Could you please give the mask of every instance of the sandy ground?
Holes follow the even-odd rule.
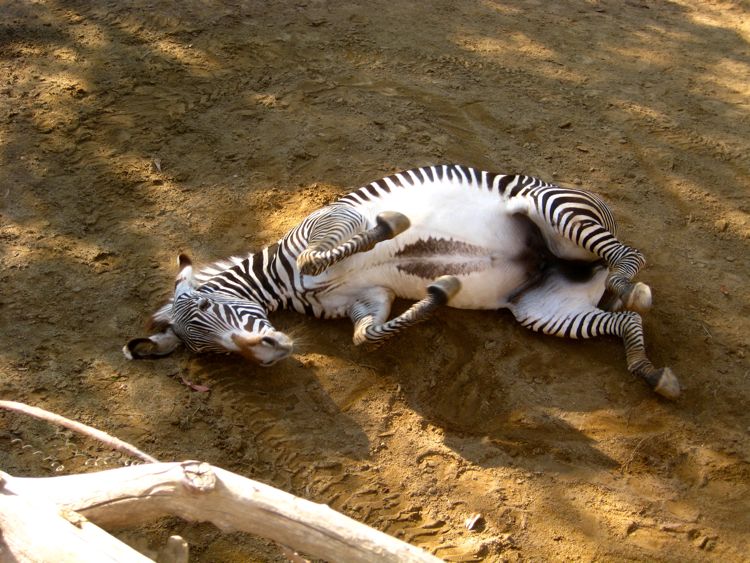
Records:
[[[0,395],[58,411],[128,440],[162,460],[201,459],[322,503],[452,561],[575,560],[740,561],[750,554],[749,272],[750,202],[750,9],[741,2],[612,0],[416,2],[368,1],[208,2],[40,0],[0,2]],[[650,262],[640,278],[655,289],[655,306],[645,323],[653,363],[672,366],[684,385],[684,397],[667,403],[626,372],[619,341],[565,341],[526,332],[506,313],[447,310],[374,353],[352,347],[349,321],[323,322],[286,312],[273,317],[277,328],[295,333],[301,345],[293,358],[265,371],[228,356],[200,357],[181,351],[161,361],[127,362],[119,350],[169,294],[179,250],[204,262],[269,244],[313,209],[358,186],[401,168],[454,161],[502,172],[522,172],[595,190],[609,201],[621,224],[622,239],[643,250]],[[13,474],[41,476],[119,466],[128,461],[88,441],[14,414],[0,414],[0,467]],[[189,539],[195,561],[281,560],[271,543],[170,518],[124,534],[153,548],[174,532]],[[469,532],[463,521],[477,512],[484,524]],[[208,394],[191,390],[180,378],[210,387]]]

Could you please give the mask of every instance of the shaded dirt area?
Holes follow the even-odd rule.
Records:
[[[60,412],[108,431],[167,461],[198,458],[312,499],[453,561],[580,559],[587,560],[740,561],[750,553],[750,396],[748,254],[750,231],[750,13],[743,3],[700,1],[489,1],[403,3],[382,1],[201,2],[49,2],[0,2],[0,395]],[[292,332],[301,344],[294,358],[265,371],[231,357],[198,357],[182,351],[160,361],[127,362],[119,350],[169,294],[179,250],[203,262],[267,245],[311,211],[353,188],[401,168],[453,161],[502,172],[522,172],[597,191],[609,201],[621,224],[622,239],[643,250],[650,262],[640,278],[654,287],[656,305],[645,322],[653,362],[671,366],[682,380],[685,395],[674,404],[661,400],[626,372],[621,344],[615,341],[567,342],[524,331],[509,314],[447,310],[374,353],[352,347],[350,323],[317,321],[286,312],[273,317],[278,329]],[[16,475],[43,475],[118,466],[128,461],[85,440],[12,414],[0,416],[0,467]],[[125,534],[156,546],[172,532],[187,537],[196,561],[277,560],[276,547],[252,537],[223,534],[211,527],[167,519]],[[483,525],[469,532],[463,520],[482,513]],[[211,387],[209,393],[194,392],[180,378]]]

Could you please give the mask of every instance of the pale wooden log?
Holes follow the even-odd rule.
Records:
[[[133,563],[152,562],[150,560],[74,512],[61,512],[58,507],[37,497],[0,494],[0,561],[19,563],[105,563],[110,562]]]
[[[200,462],[183,462],[147,464],[93,473],[49,478],[16,478],[0,472],[6,480],[5,490],[20,495],[39,495],[60,506],[80,513],[102,526],[120,526],[141,524],[146,520],[173,514],[189,521],[207,521],[226,531],[242,531],[266,537],[303,553],[333,561],[362,562],[435,562],[440,560],[417,548],[353,520],[324,505],[305,500],[269,486]]]

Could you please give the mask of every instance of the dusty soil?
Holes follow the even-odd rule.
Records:
[[[748,359],[750,196],[750,10],[740,2],[607,0],[418,2],[361,1],[223,2],[99,1],[0,2],[0,328],[0,395],[60,412],[115,434],[163,460],[201,459],[322,503],[452,561],[573,560],[739,561],[750,553],[750,363]],[[595,190],[609,201],[620,221],[623,239],[645,251],[650,263],[640,278],[654,287],[656,305],[645,322],[653,362],[673,367],[684,385],[684,397],[667,403],[626,372],[621,344],[613,340],[565,341],[526,332],[508,314],[447,310],[374,353],[353,348],[349,322],[323,322],[286,312],[275,316],[277,328],[295,333],[301,346],[294,358],[265,371],[228,356],[199,357],[183,351],[161,361],[127,362],[119,350],[169,294],[179,250],[203,262],[269,244],[313,209],[395,169],[453,161],[504,172],[522,172]],[[93,443],[19,416],[0,414],[0,465],[11,474],[40,476],[118,466],[129,461]],[[126,532],[127,537],[155,547],[172,532],[190,540],[195,561],[280,560],[271,543],[173,519]],[[484,524],[470,532],[463,521],[477,512]],[[191,390],[181,379],[211,387],[207,394]]]

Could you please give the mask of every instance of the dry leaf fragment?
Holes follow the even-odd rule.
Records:
[[[196,384],[188,380],[180,375],[180,379],[182,383],[190,388],[195,391],[200,392],[209,392],[210,388],[207,386]]]

